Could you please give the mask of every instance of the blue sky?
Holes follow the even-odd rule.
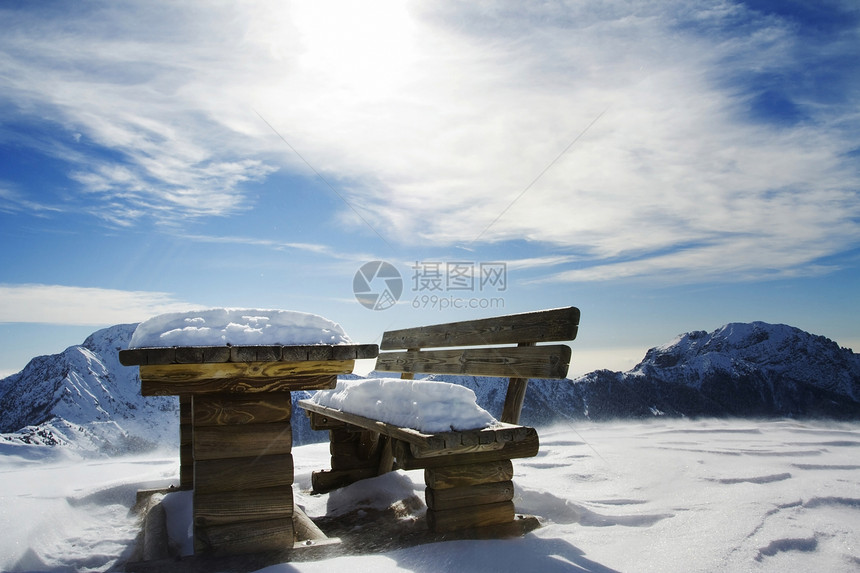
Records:
[[[0,16],[0,374],[16,372],[32,357],[78,343],[98,326],[137,321],[165,312],[206,307],[286,308],[317,313],[339,322],[356,341],[373,342],[392,328],[570,305],[580,306],[583,318],[571,373],[632,367],[648,349],[689,330],[712,330],[728,322],[760,320],[797,326],[856,349],[860,344],[860,13],[856,2],[716,1],[495,3],[491,2],[307,2],[179,3],[161,2],[3,3]],[[365,309],[352,293],[355,273],[369,261],[388,261],[400,271],[404,287],[398,304],[384,310]],[[434,270],[475,272],[476,282],[432,282]],[[505,281],[480,283],[480,271],[504,263]]]

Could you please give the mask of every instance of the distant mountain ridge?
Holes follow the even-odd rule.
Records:
[[[666,344],[648,350],[643,360],[629,372],[594,371],[572,381],[534,380],[529,382],[521,423],[537,425],[563,419],[595,421],[634,417],[638,418],[662,415],[696,417],[823,417],[839,419],[860,419],[860,355],[822,336],[817,336],[787,325],[754,322],[728,324],[711,333],[696,331],[683,334]],[[474,389],[481,403],[493,413],[501,412],[505,386],[465,376],[460,382]],[[456,377],[436,377],[452,381]]]
[[[118,351],[127,347],[137,324],[120,324],[94,332],[80,345],[70,347],[61,353],[33,358],[22,371],[0,381],[0,432],[6,444],[68,445],[83,451],[99,451],[110,454],[152,448],[172,443],[178,433],[178,400],[171,397],[145,398],[141,396],[138,369],[119,365]]]
[[[757,322],[728,324],[713,332],[692,331],[648,351],[642,361],[629,372],[595,371],[573,380],[530,380],[520,423],[538,426],[566,420],[604,420],[661,416],[716,417],[823,417],[839,419],[860,419],[860,356],[822,336],[816,336],[790,326]],[[156,447],[178,447],[178,400],[174,397],[141,397],[138,368],[120,366],[117,351],[126,348],[136,325],[122,324],[96,331],[81,344],[56,355],[35,357],[22,371],[0,381],[0,446],[62,445],[88,453],[114,454]],[[476,377],[435,375],[428,378],[454,382],[474,389],[481,405],[499,417],[507,387],[503,380]],[[293,437],[296,444],[326,440],[327,433],[311,431],[306,418],[297,408],[293,421]],[[308,392],[293,392],[293,402],[310,396]]]

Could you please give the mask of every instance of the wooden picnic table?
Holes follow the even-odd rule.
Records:
[[[120,362],[126,366],[139,366],[142,396],[178,395],[180,400],[180,488],[193,489],[193,520],[195,553],[225,555],[291,549],[295,538],[294,525],[291,391],[329,389],[335,387],[338,374],[352,373],[355,359],[376,358],[378,345],[267,345],[263,346],[219,346],[128,349],[120,352]]]

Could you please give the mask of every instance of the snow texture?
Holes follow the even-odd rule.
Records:
[[[305,573],[345,571],[382,573],[464,571],[478,573],[591,571],[686,573],[729,571],[774,572],[800,571],[855,572],[860,566],[860,423],[729,420],[661,419],[612,423],[581,422],[540,428],[541,446],[538,457],[513,460],[516,511],[537,516],[544,526],[520,539],[452,541],[395,549],[357,553],[266,567],[264,573]],[[26,460],[7,450],[0,457],[0,530],[0,572],[41,571],[51,572],[121,570],[138,530],[137,516],[129,511],[136,490],[176,484],[179,454],[157,454],[101,460],[55,457]],[[295,502],[317,521],[328,515],[352,528],[364,524],[360,535],[372,536],[402,530],[424,526],[423,471],[398,471],[321,495],[310,495],[311,472],[330,466],[328,443],[294,447]],[[170,531],[176,545],[190,550],[190,493],[177,491],[164,497]],[[41,448],[43,456],[60,449]]]
[[[254,309],[234,309],[218,308],[213,309],[158,315],[140,324],[134,333],[129,348],[188,346],[255,345],[293,345],[352,344],[340,325],[318,315],[297,311]]]
[[[419,380],[405,380],[394,378],[373,378],[362,380],[339,380],[335,389],[317,392],[311,400],[317,404],[403,427],[411,428],[427,433],[470,430],[487,427],[497,422],[491,415],[477,404],[474,391],[459,385],[442,382]]]

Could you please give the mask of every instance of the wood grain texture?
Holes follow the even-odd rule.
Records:
[[[495,525],[515,521],[515,510],[513,502],[509,501],[502,502],[447,510],[434,510],[428,509],[426,515],[428,526],[431,531],[439,533],[449,531]]]
[[[556,342],[574,340],[577,334],[580,317],[580,310],[574,307],[562,308],[467,321],[418,327],[385,332],[380,345],[381,350],[462,346],[474,346],[528,342]]]
[[[194,461],[194,490],[199,493],[215,493],[220,492],[273,487],[290,487],[294,480],[294,468],[292,454],[271,455],[227,459],[205,460]]]
[[[195,554],[232,555],[270,551],[281,551],[293,547],[294,537],[293,517],[277,519],[252,521],[222,525],[195,528],[194,535]]]
[[[509,501],[513,500],[514,488],[512,480],[503,482],[494,482],[477,485],[436,490],[429,487],[425,489],[425,498],[427,507],[432,510],[444,510]]]
[[[226,426],[206,426],[194,428],[193,454],[195,461],[203,460],[250,457],[291,453],[292,443],[292,437],[291,426],[289,422],[257,424]]]
[[[268,394],[258,394],[249,396],[220,394],[194,396],[194,413],[193,422],[195,427],[222,425],[235,425],[290,421],[292,412],[291,395],[288,391]]]
[[[231,393],[254,394],[308,390],[331,389],[335,387],[337,382],[337,375],[321,375],[317,376],[299,376],[269,379],[258,378],[242,379],[228,379],[222,378],[209,380],[187,381],[141,380],[141,395],[146,396],[183,395],[196,394]]]
[[[457,465],[428,469],[424,469],[424,479],[427,486],[437,490],[463,487],[488,483],[508,481],[513,478],[513,466],[511,460],[507,459],[477,464]]]
[[[500,420],[507,423],[518,424],[528,384],[528,378],[520,378],[512,377],[509,381],[502,413]],[[519,347],[535,346],[534,342],[526,342],[518,344]]]
[[[201,493],[197,490],[193,494],[193,521],[195,527],[202,527],[247,521],[253,521],[292,517],[294,506],[293,492],[290,486],[253,489],[244,489],[214,493]]]
[[[180,487],[183,489],[192,489],[194,481],[194,465],[192,447],[191,443],[180,446]]]
[[[328,374],[344,374],[352,372],[354,365],[354,360],[298,361],[282,362],[278,361],[262,362],[239,362],[155,365],[140,367],[140,377],[142,381],[183,382],[205,381],[219,379],[239,379],[254,380],[285,379],[301,376],[314,376]]]
[[[357,468],[346,470],[323,470],[312,473],[312,490],[315,494],[328,492],[337,489],[364,479],[372,478],[378,475],[376,468]]]
[[[508,442],[502,449],[486,452],[459,454],[418,458],[412,455],[408,444],[395,439],[392,444],[392,449],[396,462],[396,468],[407,470],[433,468],[440,468],[451,465],[457,465],[480,464],[536,456],[539,449],[539,442],[536,438],[525,442]]]
[[[374,344],[349,345],[297,345],[293,346],[271,345],[249,346],[192,346],[141,348],[121,350],[119,354],[120,363],[125,366],[201,363],[214,363],[256,361],[302,361],[374,359],[378,352],[378,346]]]
[[[312,430],[320,431],[344,428],[345,423],[339,420],[334,419],[330,417],[306,410],[306,413],[310,420],[310,426]]]
[[[562,379],[567,376],[571,355],[570,347],[563,345],[546,345],[530,347],[501,347],[388,352],[381,353],[377,359],[375,369],[380,371],[449,374],[465,374],[479,376]]]

